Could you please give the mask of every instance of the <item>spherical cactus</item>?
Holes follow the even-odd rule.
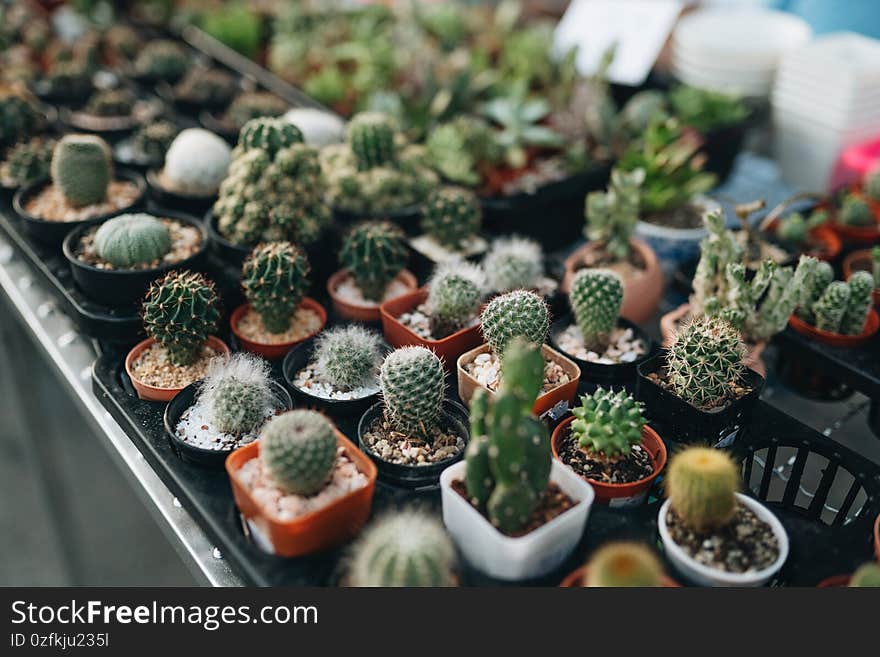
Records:
[[[442,587],[455,585],[455,549],[442,524],[432,517],[413,510],[408,510],[381,518],[368,528],[353,549],[349,567],[349,585],[359,587]]]
[[[866,587],[876,588],[880,586],[880,564],[874,563],[866,563],[859,567],[853,574],[850,580],[849,586],[857,588]]]
[[[532,291],[516,290],[496,297],[489,302],[484,309],[481,316],[482,331],[486,341],[497,355],[502,356],[509,341],[518,336],[538,345],[544,344],[549,328],[549,309],[543,299]]]
[[[669,382],[675,394],[684,400],[701,409],[710,409],[726,402],[732,391],[732,386],[737,383],[743,370],[744,347],[739,332],[724,320],[718,317],[700,317],[681,328],[673,345],[669,348],[666,359]]]
[[[832,281],[825,289],[819,298],[813,305],[812,310],[815,316],[815,327],[821,330],[833,333],[840,333],[841,323],[849,305],[851,291],[849,285],[842,281]]]
[[[284,115],[284,119],[295,125],[302,132],[305,143],[318,148],[343,141],[345,133],[345,124],[338,116],[330,112],[313,108],[300,107],[291,109]]]
[[[431,350],[418,346],[410,346],[397,349],[387,356],[381,366],[379,378],[386,414],[395,430],[412,435],[426,436],[432,428],[436,427],[441,417],[444,398],[445,374],[441,360]]]
[[[475,194],[469,190],[458,187],[441,187],[429,194],[422,210],[421,228],[439,243],[453,250],[459,250],[475,235],[479,232],[482,218],[481,207]]]
[[[342,390],[348,390],[375,382],[382,359],[382,340],[378,333],[353,324],[327,330],[320,334],[315,345],[315,360],[317,368],[323,377],[336,388]]]
[[[122,214],[104,222],[95,233],[94,240],[95,249],[100,258],[117,268],[129,268],[137,265],[158,261],[170,251],[172,245],[169,231],[165,224],[154,216],[145,213]]]
[[[487,275],[489,288],[497,292],[505,292],[517,289],[532,289],[537,287],[544,273],[543,256],[540,245],[534,241],[518,237],[509,237],[496,239],[483,261],[483,267]]]
[[[104,140],[99,137],[91,135],[66,135],[58,142],[54,149],[50,169],[53,183],[59,187],[68,203],[74,207],[83,207],[99,203],[105,199],[108,187],[113,177],[113,169],[110,149]]]
[[[581,447],[594,454],[602,454],[610,459],[630,454],[633,446],[641,444],[645,421],[641,404],[625,391],[621,390],[616,393],[599,387],[592,395],[581,396],[581,405],[573,409],[574,420],[571,425],[572,435]]]
[[[168,150],[178,133],[178,129],[171,121],[157,120],[142,127],[132,136],[132,145],[134,150],[148,160],[150,164],[162,163]]]
[[[839,332],[846,335],[857,335],[863,332],[867,318],[873,304],[874,279],[872,273],[865,271],[855,271],[847,282],[850,291],[849,300],[847,304],[846,311],[841,319]]]
[[[269,411],[274,406],[274,399],[270,385],[270,371],[268,363],[256,356],[243,352],[232,355],[229,359],[215,358],[210,362],[208,372],[199,393],[199,403],[203,405],[215,428],[220,431],[237,436],[255,432],[265,421]]]
[[[395,159],[395,135],[397,130],[393,119],[386,114],[375,112],[362,112],[354,116],[348,124],[347,133],[347,139],[351,149],[357,161],[358,169],[367,170],[380,166]]]
[[[606,544],[593,554],[588,563],[586,576],[582,584],[588,587],[658,587],[662,585],[663,570],[659,560],[651,550],[642,544],[621,542]]]
[[[708,531],[722,527],[733,517],[736,506],[736,494],[738,486],[738,474],[736,465],[727,453],[718,449],[701,447],[690,447],[671,458],[666,477],[665,491],[672,509],[685,525],[696,531]]]
[[[187,271],[174,271],[152,283],[146,295],[143,305],[143,318],[146,332],[167,350],[171,362],[175,365],[189,365],[197,359],[209,336],[215,331],[219,321],[218,298],[213,283],[200,274]]]
[[[238,141],[239,147],[245,150],[257,148],[264,150],[272,157],[281,149],[297,143],[303,143],[303,135],[297,127],[283,118],[267,117],[261,117],[249,120],[240,130]]]
[[[229,169],[231,160],[231,149],[225,141],[211,132],[198,128],[190,128],[182,131],[172,141],[165,154],[165,162],[162,174],[162,183],[178,193],[200,196],[210,196],[216,194]]]
[[[282,99],[272,93],[256,91],[238,94],[230,105],[224,115],[224,119],[239,130],[251,119],[270,116],[281,116],[288,108],[288,104]]]
[[[861,197],[854,195],[848,195],[844,200],[838,216],[840,222],[848,226],[861,227],[872,226],[875,222],[875,217],[868,203]]]
[[[308,496],[313,495],[320,491],[332,474],[337,458],[337,440],[334,428],[328,419],[321,414],[310,410],[293,410],[273,417],[263,428],[260,437],[260,457],[262,465],[279,488],[289,494]]]
[[[285,332],[290,326],[292,317],[308,289],[310,266],[304,253],[294,245],[288,242],[273,242],[257,246],[242,265],[241,282],[246,297],[256,312],[260,315],[267,330],[276,334]]]
[[[438,266],[428,284],[427,304],[430,311],[432,335],[436,338],[442,338],[463,328],[470,322],[478,311],[485,287],[485,276],[480,267],[466,262],[454,261],[444,265]]]
[[[582,269],[574,277],[569,295],[569,301],[575,316],[576,322],[581,331],[587,350],[602,351],[607,347],[609,338],[616,325],[623,299],[623,284],[619,276],[613,271],[602,269]]]
[[[340,253],[340,261],[352,274],[365,299],[376,302],[382,299],[388,285],[404,267],[408,256],[408,252],[403,231],[393,223],[386,221],[372,221],[361,223],[353,227],[344,239]]]
[[[7,152],[6,160],[2,163],[2,177],[6,183],[15,186],[23,186],[49,177],[50,165],[55,144],[54,140],[48,140],[38,137],[14,146]]]
[[[876,202],[880,202],[880,167],[876,167],[866,175],[864,182],[864,192],[868,198]]]

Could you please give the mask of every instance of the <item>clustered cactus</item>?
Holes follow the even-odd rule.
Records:
[[[399,227],[388,221],[367,221],[355,225],[345,236],[339,255],[340,262],[352,275],[364,298],[369,301],[377,302],[382,300],[387,287],[405,266],[408,255],[404,233]]]
[[[270,369],[267,362],[256,356],[243,352],[232,355],[229,359],[215,358],[209,364],[208,372],[200,389],[198,403],[203,405],[207,416],[217,430],[236,436],[255,433],[265,421],[275,402],[270,383]]]
[[[306,256],[299,248],[290,242],[281,241],[262,244],[255,247],[243,264],[241,274],[241,282],[246,298],[253,308],[260,316],[266,329],[272,334],[281,334],[289,329],[295,312],[303,299],[309,286],[310,265]]]
[[[532,292],[523,290],[516,290],[496,297],[487,304],[481,315],[481,324],[484,337],[494,353],[503,359],[508,344],[516,337],[521,337],[530,342],[540,345],[545,342],[549,328],[549,310],[544,300],[538,295]]]
[[[864,329],[865,323],[872,306],[872,296],[875,285],[874,277],[868,271],[855,271],[847,282],[833,280],[833,270],[829,264],[808,256],[802,256],[798,266],[802,281],[796,312],[799,318],[820,330],[845,335],[859,335]]]
[[[263,467],[277,486],[286,493],[307,496],[314,495],[323,488],[333,472],[337,457],[337,440],[334,428],[328,419],[320,413],[309,410],[293,410],[275,416],[266,423],[261,432],[259,456]]]
[[[487,275],[489,288],[496,292],[505,292],[518,289],[536,289],[544,273],[543,254],[540,245],[532,240],[516,236],[495,239],[483,260],[483,267]]]
[[[506,357],[510,366],[500,392],[491,400],[485,390],[479,387],[471,401],[471,439],[466,450],[465,482],[469,501],[479,508],[484,509],[490,522],[503,533],[512,534],[524,528],[548,484],[552,463],[547,428],[530,412],[540,389],[543,370],[543,361],[538,345],[517,338],[510,346]]]
[[[434,190],[428,196],[423,207],[421,225],[424,232],[432,237],[440,244],[455,251],[459,251],[479,232],[482,219],[482,213],[479,201],[474,193],[462,187],[445,186]]]
[[[577,325],[583,335],[585,347],[589,350],[600,352],[607,347],[610,336],[616,325],[623,300],[623,284],[620,276],[611,270],[601,269],[582,269],[574,277],[569,294],[569,302],[573,311]]]
[[[239,131],[248,121],[258,118],[275,117],[282,115],[288,108],[287,103],[274,94],[266,92],[247,92],[237,95],[224,114],[224,119]]]
[[[432,350],[419,346],[408,346],[396,349],[385,358],[380,369],[379,380],[387,419],[395,430],[411,436],[429,437],[431,430],[438,426],[441,417],[443,403],[445,396],[445,375],[442,362]]]
[[[592,555],[587,565],[587,572],[582,584],[587,587],[658,587],[662,585],[663,570],[659,560],[649,548],[637,543],[619,542],[604,545]]]
[[[571,433],[581,447],[594,454],[600,454],[609,459],[613,459],[630,454],[633,446],[641,444],[643,428],[646,422],[643,413],[642,405],[623,389],[616,392],[599,387],[593,394],[580,396],[580,406],[573,409],[574,420],[571,425]]]
[[[587,239],[599,242],[607,253],[616,261],[626,260],[631,250],[630,241],[639,218],[640,202],[640,189],[645,177],[644,170],[637,168],[629,173],[615,168],[611,173],[611,180],[607,192],[596,191],[589,193],[586,198],[585,208],[586,222],[583,232]]]
[[[151,164],[162,163],[168,150],[178,133],[177,127],[168,120],[158,120],[147,124],[138,129],[132,137],[132,145],[136,153],[142,156]]]
[[[485,288],[485,274],[479,266],[460,261],[454,261],[437,267],[428,284],[427,306],[430,314],[431,334],[436,338],[447,336],[465,327],[473,319],[479,308]]]
[[[144,213],[131,213],[118,216],[105,221],[94,234],[94,246],[99,258],[117,268],[128,268],[160,260],[171,250],[172,245],[169,231],[165,224],[154,216]]]
[[[105,199],[108,187],[113,177],[113,166],[110,150],[106,142],[99,137],[91,135],[66,135],[55,145],[50,168],[52,181],[62,192],[68,203],[74,207],[83,207],[99,203]]]
[[[382,339],[377,333],[354,324],[337,327],[322,332],[316,340],[315,353],[316,368],[324,379],[339,390],[349,390],[375,382],[382,359]]]
[[[231,159],[231,150],[224,140],[211,132],[198,128],[187,128],[178,134],[163,153],[164,157],[164,166],[162,170],[162,184],[179,193],[200,196],[212,196],[216,194],[227,174]],[[242,191],[249,191],[246,187]]]
[[[126,89],[106,89],[97,91],[89,100],[85,108],[86,113],[101,117],[115,117],[128,116],[132,113],[136,100],[132,92]]]
[[[726,525],[733,517],[737,505],[736,495],[739,479],[736,465],[727,453],[718,449],[702,447],[691,447],[680,452],[671,459],[666,476],[665,490],[671,508],[687,527],[700,532],[718,529]]]
[[[23,186],[49,177],[50,165],[55,144],[54,140],[35,137],[25,142],[21,142],[10,148],[0,170],[4,182],[16,186]]]
[[[213,282],[207,279],[201,274],[189,271],[173,271],[151,284],[143,303],[143,317],[146,333],[166,349],[172,364],[180,366],[189,365],[196,361],[208,339],[216,329],[220,318],[218,307],[219,301]]]
[[[0,147],[9,146],[34,134],[43,126],[44,118],[37,108],[35,104],[26,93],[15,88],[0,88]]]
[[[876,220],[873,211],[865,199],[855,194],[848,194],[844,199],[838,215],[838,219],[842,224],[855,227],[866,227],[874,225]]]
[[[171,40],[155,40],[147,43],[135,59],[134,68],[138,75],[172,83],[177,82],[185,73],[189,64],[186,52],[179,44]]]
[[[498,150],[494,142],[492,129],[487,122],[479,118],[463,115],[435,127],[426,138],[426,153],[431,166],[446,179],[457,184],[473,187],[479,184],[481,179],[478,170],[479,163],[488,159],[498,159],[494,151]]]

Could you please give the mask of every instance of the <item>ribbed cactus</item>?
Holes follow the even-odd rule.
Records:
[[[318,336],[314,352],[317,368],[325,379],[338,389],[347,390],[375,382],[382,359],[382,339],[377,333],[354,324],[327,329]]]
[[[220,317],[218,308],[219,300],[213,283],[201,274],[188,271],[173,271],[152,283],[143,302],[143,319],[146,332],[166,349],[172,363],[176,365],[187,365],[193,363],[198,357],[209,336],[216,330]]]
[[[549,328],[549,309],[543,299],[532,291],[516,290],[496,297],[487,304],[481,315],[481,323],[483,335],[495,354],[502,356],[507,345],[514,337],[520,336],[531,342],[541,345],[545,342]]]
[[[259,442],[261,463],[275,484],[286,493],[307,496],[314,495],[322,489],[332,474],[337,458],[337,439],[334,428],[328,419],[320,413],[309,410],[292,410],[271,418],[262,429]]]
[[[864,194],[870,199],[876,202],[880,202],[880,167],[876,167],[866,175],[864,181]]]
[[[146,125],[137,130],[132,138],[132,145],[134,150],[146,158],[152,164],[162,163],[168,150],[178,133],[178,127],[169,121],[163,120],[157,120]]]
[[[482,218],[482,213],[479,201],[474,193],[464,188],[448,186],[436,189],[428,195],[423,208],[421,225],[424,232],[441,244],[453,250],[459,250],[479,232]]]
[[[279,150],[297,143],[303,143],[303,135],[297,127],[283,118],[269,117],[262,117],[249,120],[240,130],[238,141],[238,145],[242,150],[260,149],[266,152],[270,157],[274,157]]]
[[[853,194],[845,196],[838,217],[839,221],[846,225],[856,227],[865,227],[872,226],[875,222],[875,217],[868,203],[862,198]]]
[[[268,363],[256,356],[243,352],[232,355],[229,359],[215,358],[210,362],[208,371],[199,393],[199,403],[205,406],[208,416],[217,430],[237,436],[255,432],[265,422],[268,412],[275,403],[270,384],[270,369]]]
[[[100,258],[118,268],[129,268],[134,266],[159,260],[171,250],[172,243],[169,231],[165,224],[154,216],[145,213],[122,214],[104,222],[95,233],[94,240],[95,249]]]
[[[362,112],[352,117],[347,128],[347,139],[350,147],[356,158],[358,169],[362,171],[380,166],[394,160],[395,156],[395,137],[397,130],[394,120],[390,116],[377,112]]]
[[[588,587],[658,587],[662,585],[663,570],[659,560],[647,546],[636,543],[621,542],[606,544],[594,553],[587,564],[587,575],[582,584]]]
[[[395,430],[414,436],[426,436],[440,421],[445,393],[445,375],[442,362],[431,350],[418,346],[400,347],[387,355],[380,368],[379,379],[386,416]]]
[[[85,112],[100,117],[121,117],[131,115],[135,105],[136,99],[132,92],[127,89],[109,89],[97,91],[89,100],[85,108]]]
[[[672,509],[685,525],[696,531],[706,531],[722,527],[732,518],[736,507],[736,495],[739,477],[735,463],[727,453],[718,449],[701,447],[690,447],[671,458],[666,477],[665,490]]]
[[[847,282],[850,292],[846,310],[841,320],[839,332],[846,335],[857,335],[863,332],[866,320],[873,304],[874,280],[872,274],[866,271],[858,271],[853,273]]]
[[[414,510],[407,510],[382,517],[367,528],[352,550],[349,566],[348,584],[355,587],[446,587],[455,585],[455,549],[442,524],[433,517]]]
[[[681,328],[674,343],[667,351],[666,366],[669,382],[675,394],[682,399],[701,409],[710,409],[727,400],[734,384],[738,381],[743,370],[744,347],[739,334],[728,322],[718,317],[697,317]]]
[[[595,454],[602,454],[606,457],[613,458],[630,454],[633,446],[641,444],[642,438],[642,430],[645,424],[642,407],[630,394],[623,390],[616,392],[599,387],[593,394],[580,396],[580,405],[572,410],[575,419],[571,425],[572,436],[577,440],[580,446]]]
[[[47,140],[43,138],[37,137],[26,142],[22,142],[10,148],[2,165],[2,178],[5,183],[17,186],[23,186],[49,177],[50,165],[55,144],[54,140]]]
[[[91,135],[65,135],[54,148],[50,169],[53,183],[58,186],[69,204],[74,207],[82,207],[99,203],[105,199],[108,187],[113,177],[113,168],[110,150],[106,142],[99,137]]]
[[[241,281],[245,296],[253,308],[260,316],[267,330],[276,334],[284,333],[290,326],[293,315],[301,302],[309,286],[309,278],[310,266],[306,256],[300,249],[290,242],[283,241],[263,244],[256,246],[242,266]]]
[[[436,268],[428,284],[427,305],[429,309],[432,335],[436,338],[444,337],[465,327],[473,318],[479,309],[486,283],[484,273],[480,267],[466,262],[456,260]]]
[[[483,267],[487,276],[489,288],[496,292],[505,292],[517,289],[533,289],[538,286],[541,278],[544,274],[543,255],[540,245],[536,241],[514,236],[499,238],[493,242],[483,261]]]
[[[841,323],[849,305],[851,291],[849,285],[842,281],[832,281],[825,289],[812,308],[815,318],[815,327],[824,331],[835,333],[840,331]]]
[[[798,271],[804,271],[803,283],[800,289],[796,312],[797,316],[808,323],[813,324],[815,320],[813,307],[827,287],[834,280],[834,271],[830,264],[824,261],[820,261],[810,256],[801,256],[798,265]]]
[[[611,270],[599,269],[582,269],[573,278],[569,295],[569,302],[574,314],[576,322],[583,336],[585,347],[593,351],[602,351],[607,347],[610,336],[616,325],[623,299],[623,284],[620,276]]]
[[[399,227],[388,221],[372,221],[361,223],[353,227],[344,239],[340,253],[340,261],[353,276],[365,299],[376,302],[381,301],[388,285],[405,266],[408,255],[404,233]]]
[[[597,191],[589,193],[586,198],[585,209],[586,223],[583,231],[587,239],[599,242],[611,257],[618,261],[627,259],[630,249],[630,241],[639,218],[640,200],[640,189],[645,177],[645,171],[639,168],[629,173],[616,168],[612,172],[609,186],[606,192]]]
[[[874,588],[880,587],[880,564],[876,563],[866,563],[859,567],[853,574],[848,585],[855,588],[869,587]]]

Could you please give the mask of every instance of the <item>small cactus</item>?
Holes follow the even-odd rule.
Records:
[[[844,199],[838,215],[839,221],[843,224],[855,227],[865,227],[872,226],[875,222],[875,217],[868,203],[862,198],[853,194],[849,194]]]
[[[721,528],[732,519],[736,508],[736,495],[739,477],[735,463],[727,453],[713,448],[690,447],[671,458],[666,477],[666,493],[672,509],[686,526],[696,531],[707,531]]]
[[[273,158],[279,150],[297,143],[303,143],[303,135],[297,127],[283,118],[269,117],[261,117],[249,120],[240,130],[238,141],[238,146],[245,151],[253,149],[261,149]]]
[[[162,178],[163,183],[171,189],[180,193],[201,196],[211,196],[216,194],[227,173],[231,160],[231,150],[224,140],[210,132],[199,128],[190,128],[182,131],[174,138],[164,155],[165,160]]]
[[[825,289],[812,308],[815,318],[815,327],[821,330],[833,333],[838,333],[844,316],[848,308],[851,293],[849,285],[842,281],[832,281]]]
[[[408,255],[404,233],[399,227],[388,221],[372,221],[361,223],[353,227],[344,239],[340,253],[340,261],[347,268],[354,278],[365,299],[376,302],[381,301],[388,285],[405,266]]]
[[[807,241],[810,231],[826,223],[828,219],[828,214],[825,210],[814,209],[807,218],[802,214],[798,212],[792,213],[781,219],[776,232],[779,238],[784,241],[796,244],[803,244]]]
[[[152,40],[145,45],[136,58],[134,64],[134,68],[138,75],[173,83],[182,78],[189,64],[189,59],[184,49],[177,43],[169,39]]]
[[[880,587],[880,564],[874,563],[866,563],[859,567],[853,574],[850,580],[849,587],[860,588],[866,587],[875,588]]]
[[[543,299],[535,293],[522,290],[516,290],[496,297],[487,304],[481,315],[481,322],[483,335],[495,354],[501,357],[508,343],[515,337],[520,336],[531,342],[541,345],[545,342],[549,327],[549,310]]]
[[[815,322],[813,307],[827,287],[834,280],[834,271],[830,264],[824,261],[820,261],[810,256],[801,256],[798,265],[798,271],[804,271],[803,284],[800,289],[796,311],[797,317],[810,324]]]
[[[165,224],[154,216],[145,213],[122,214],[104,222],[95,233],[94,240],[95,249],[100,258],[117,268],[129,268],[142,264],[158,261],[171,250],[171,239],[169,231]]]
[[[37,132],[44,125],[44,118],[29,95],[21,90],[0,85],[0,148],[5,148]]]
[[[443,246],[458,251],[479,232],[482,218],[482,213],[478,199],[474,193],[464,188],[447,186],[436,189],[428,195],[423,208],[421,225],[424,232],[432,237]]]
[[[249,120],[262,117],[281,116],[288,108],[288,104],[273,93],[256,91],[239,93],[229,106],[223,116],[224,120],[233,126],[236,130],[240,130]]]
[[[386,415],[395,430],[413,436],[428,436],[431,429],[437,426],[440,421],[445,393],[445,375],[442,362],[431,350],[418,346],[400,347],[390,353],[383,362],[380,370],[379,379]]]
[[[443,587],[455,585],[455,549],[442,524],[432,517],[413,510],[409,510],[382,517],[367,528],[352,550],[349,568],[349,585],[357,587]]]
[[[587,239],[598,241],[615,261],[625,260],[630,252],[630,241],[639,218],[640,198],[640,188],[645,178],[644,169],[636,169],[629,173],[615,168],[611,174],[611,181],[606,192],[597,191],[587,194],[585,208],[586,222],[584,233]]]
[[[393,120],[390,116],[376,112],[362,112],[354,116],[349,123],[347,129],[347,139],[350,147],[356,158],[358,169],[362,171],[381,166],[395,159],[395,136],[397,129]]]
[[[337,459],[337,439],[333,425],[322,414],[309,410],[292,410],[271,418],[262,429],[259,442],[261,463],[277,486],[286,493],[307,496],[314,495],[322,489],[332,474]]]
[[[618,542],[606,544],[594,553],[587,564],[587,574],[582,584],[587,587],[658,587],[662,585],[663,570],[659,560],[649,548],[637,543]]]
[[[317,339],[314,353],[317,368],[329,383],[340,390],[349,390],[375,381],[382,359],[382,339],[376,332],[366,329],[358,325],[353,324],[325,330]]]
[[[278,334],[286,332],[290,326],[293,315],[300,304],[309,286],[310,265],[304,253],[297,247],[289,242],[282,241],[263,244],[256,246],[242,266],[241,281],[245,296],[253,308],[260,316],[266,328],[271,333]]]
[[[846,310],[841,320],[839,332],[845,335],[858,335],[863,332],[866,320],[873,304],[873,298],[874,280],[872,274],[866,271],[858,271],[853,273],[847,282],[850,292]]]
[[[623,284],[620,277],[614,271],[603,269],[582,269],[574,277],[569,295],[569,301],[575,316],[576,322],[583,336],[585,345],[588,350],[600,352],[607,347],[610,336],[616,325],[623,300]]]
[[[113,168],[110,150],[106,142],[99,137],[91,135],[66,135],[55,145],[50,168],[53,183],[59,187],[68,203],[74,207],[83,207],[99,203],[105,199],[108,187],[113,177]]]
[[[616,393],[599,387],[592,395],[583,395],[580,399],[581,405],[573,409],[574,420],[571,425],[572,436],[577,440],[579,445],[594,454],[601,454],[608,458],[612,459],[630,454],[633,446],[641,444],[645,421],[641,404],[625,391],[621,390]]]
[[[473,319],[479,308],[485,287],[485,275],[480,267],[466,262],[454,261],[437,267],[428,284],[427,305],[429,309],[432,335],[438,339],[451,334],[463,328]]]
[[[536,241],[514,236],[501,238],[493,242],[483,261],[483,267],[487,275],[489,288],[496,292],[506,292],[517,289],[535,289],[544,273],[543,256],[540,245]]]
[[[229,359],[215,358],[209,364],[208,372],[199,393],[199,403],[203,405],[215,428],[222,432],[237,436],[253,433],[263,424],[275,401],[270,385],[270,369],[268,363],[256,356],[243,352],[232,355]]]

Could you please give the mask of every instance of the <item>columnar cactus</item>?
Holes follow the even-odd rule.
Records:
[[[473,318],[479,309],[486,283],[484,273],[480,267],[466,262],[454,261],[437,267],[428,284],[427,306],[429,308],[432,334],[436,339],[451,334],[465,327]]]
[[[442,524],[434,518],[414,510],[407,510],[380,518],[368,527],[353,549],[350,560],[348,584],[357,587],[446,587],[455,585],[455,549]]]
[[[171,250],[172,243],[169,231],[165,224],[154,216],[144,213],[121,214],[104,222],[97,230],[94,237],[94,247],[99,257],[117,268],[127,268],[160,260],[166,254]]]
[[[386,416],[395,430],[414,436],[427,437],[429,433],[440,421],[445,393],[445,374],[441,360],[431,350],[418,346],[409,346],[396,349],[385,358],[380,369],[379,378]]]
[[[108,89],[97,91],[89,100],[85,108],[85,112],[101,117],[119,117],[131,115],[137,98],[127,89]]]
[[[334,427],[326,417],[319,413],[309,410],[292,410],[276,416],[269,420],[262,429],[259,442],[261,463],[275,484],[285,493],[307,496],[315,495],[323,488],[333,472],[337,457],[337,440]]]
[[[642,430],[646,422],[641,404],[625,391],[620,389],[617,393],[600,387],[591,395],[583,395],[580,399],[581,405],[573,409],[574,420],[571,425],[572,435],[581,447],[594,454],[600,454],[612,459],[630,454],[633,446],[641,444],[642,438]]]
[[[178,133],[177,127],[169,121],[163,120],[157,120],[146,125],[137,130],[132,138],[132,145],[135,151],[141,154],[151,163],[162,163],[168,150]]]
[[[203,405],[209,418],[217,430],[236,436],[253,433],[263,424],[274,404],[274,399],[270,385],[270,369],[268,363],[256,356],[243,352],[232,355],[229,359],[215,358],[210,362],[208,371],[199,393],[199,404]]]
[[[330,384],[341,390],[349,390],[375,381],[382,359],[382,341],[380,336],[375,332],[354,324],[329,329],[321,333],[317,339],[315,349],[316,367]]]
[[[7,153],[6,159],[2,165],[2,178],[7,184],[11,183],[16,186],[23,186],[30,183],[49,178],[50,165],[55,144],[54,140],[47,140],[36,136],[29,141],[20,143],[12,147]]]
[[[310,266],[306,256],[300,249],[290,242],[283,241],[263,244],[256,246],[243,264],[241,275],[241,281],[245,296],[253,308],[260,316],[266,329],[271,333],[280,334],[289,329],[293,315],[301,302],[309,286],[309,278]]]
[[[842,320],[848,308],[851,293],[849,285],[842,281],[832,281],[825,289],[812,308],[815,318],[815,327],[821,330],[834,333],[839,333]]]
[[[493,242],[483,261],[483,267],[486,273],[490,290],[497,292],[506,292],[517,289],[535,289],[544,273],[543,254],[540,246],[536,241],[514,236],[501,238]]]
[[[582,585],[589,587],[658,587],[662,585],[663,569],[658,559],[650,549],[643,545],[636,543],[621,542],[606,544],[594,553],[587,564],[587,573]]]
[[[218,306],[219,300],[213,283],[201,274],[188,271],[173,271],[151,284],[143,303],[143,318],[146,332],[167,350],[171,362],[175,365],[188,365],[196,361],[209,336],[216,330],[220,317]]]
[[[381,166],[394,160],[396,154],[395,149],[395,137],[397,129],[393,120],[390,116],[376,112],[362,112],[354,116],[349,123],[347,129],[347,139],[351,149],[356,158],[358,169],[363,171]]]
[[[522,290],[516,290],[496,297],[487,304],[481,315],[481,322],[483,335],[495,354],[502,356],[508,343],[514,338],[519,336],[539,345],[544,344],[549,328],[549,310],[543,299],[535,293]]]
[[[742,262],[743,248],[732,232],[725,228],[724,218],[721,212],[713,212],[705,215],[703,221],[708,234],[700,243],[701,256],[692,282],[693,292],[690,298],[691,313],[695,316],[707,313],[707,306],[711,306],[713,300],[717,302],[726,299],[728,291],[728,280],[726,276],[727,264]]]
[[[801,256],[798,265],[798,270],[804,270],[803,284],[800,289],[796,313],[799,318],[808,323],[812,324],[816,321],[813,311],[813,307],[827,287],[834,280],[834,271],[830,264],[824,261],[820,261],[810,256]]]
[[[862,333],[869,313],[873,304],[873,298],[874,280],[872,274],[866,271],[858,271],[853,273],[847,282],[850,292],[849,299],[846,310],[841,320],[839,332],[846,335],[857,335]]]
[[[427,196],[422,212],[422,229],[442,245],[454,250],[460,250],[466,242],[479,232],[482,218],[482,213],[479,201],[474,193],[464,188],[448,186],[436,189]]]
[[[666,359],[668,378],[673,391],[680,398],[701,409],[711,409],[726,401],[743,370],[744,347],[737,330],[726,321],[718,317],[703,317],[696,318],[681,328],[673,345],[669,348]]]
[[[408,254],[403,231],[396,225],[388,221],[373,221],[361,223],[353,227],[344,239],[340,253],[340,262],[347,268],[354,278],[365,299],[376,302],[382,300],[387,286],[405,266]]]
[[[594,240],[600,243],[608,254],[616,261],[625,260],[630,253],[630,241],[639,218],[640,200],[640,188],[645,176],[643,169],[636,169],[629,173],[615,168],[611,173],[611,179],[607,192],[591,192],[586,196],[585,210],[586,222],[583,234],[590,240]]]
[[[210,132],[199,128],[190,128],[182,131],[174,138],[164,155],[165,159],[162,178],[163,183],[179,193],[200,196],[211,196],[216,194],[226,176],[231,160],[231,150],[224,140]]]
[[[863,227],[872,226],[875,222],[875,217],[868,203],[862,197],[851,194],[845,197],[838,216],[839,221],[846,225],[856,227]]]
[[[53,183],[59,187],[68,203],[74,207],[82,207],[99,203],[105,199],[108,187],[113,177],[113,168],[110,150],[106,142],[99,137],[91,135],[66,135],[55,146],[50,168]]]
[[[593,351],[602,351],[607,347],[610,336],[616,325],[623,299],[623,284],[619,275],[610,270],[600,269],[581,269],[572,280],[569,301],[577,324],[583,336],[586,348]]]
[[[690,447],[672,457],[667,471],[665,489],[671,508],[686,526],[696,531],[707,531],[721,528],[732,519],[736,508],[736,495],[739,477],[735,463],[726,452],[714,448]]]
[[[859,567],[853,574],[848,585],[855,588],[868,587],[875,588],[880,587],[880,564],[874,563],[866,563]]]
[[[270,157],[274,157],[279,150],[298,143],[303,143],[303,135],[297,127],[283,118],[269,117],[261,117],[249,120],[240,130],[238,141],[238,146],[245,151],[253,149],[260,149],[266,152]]]

